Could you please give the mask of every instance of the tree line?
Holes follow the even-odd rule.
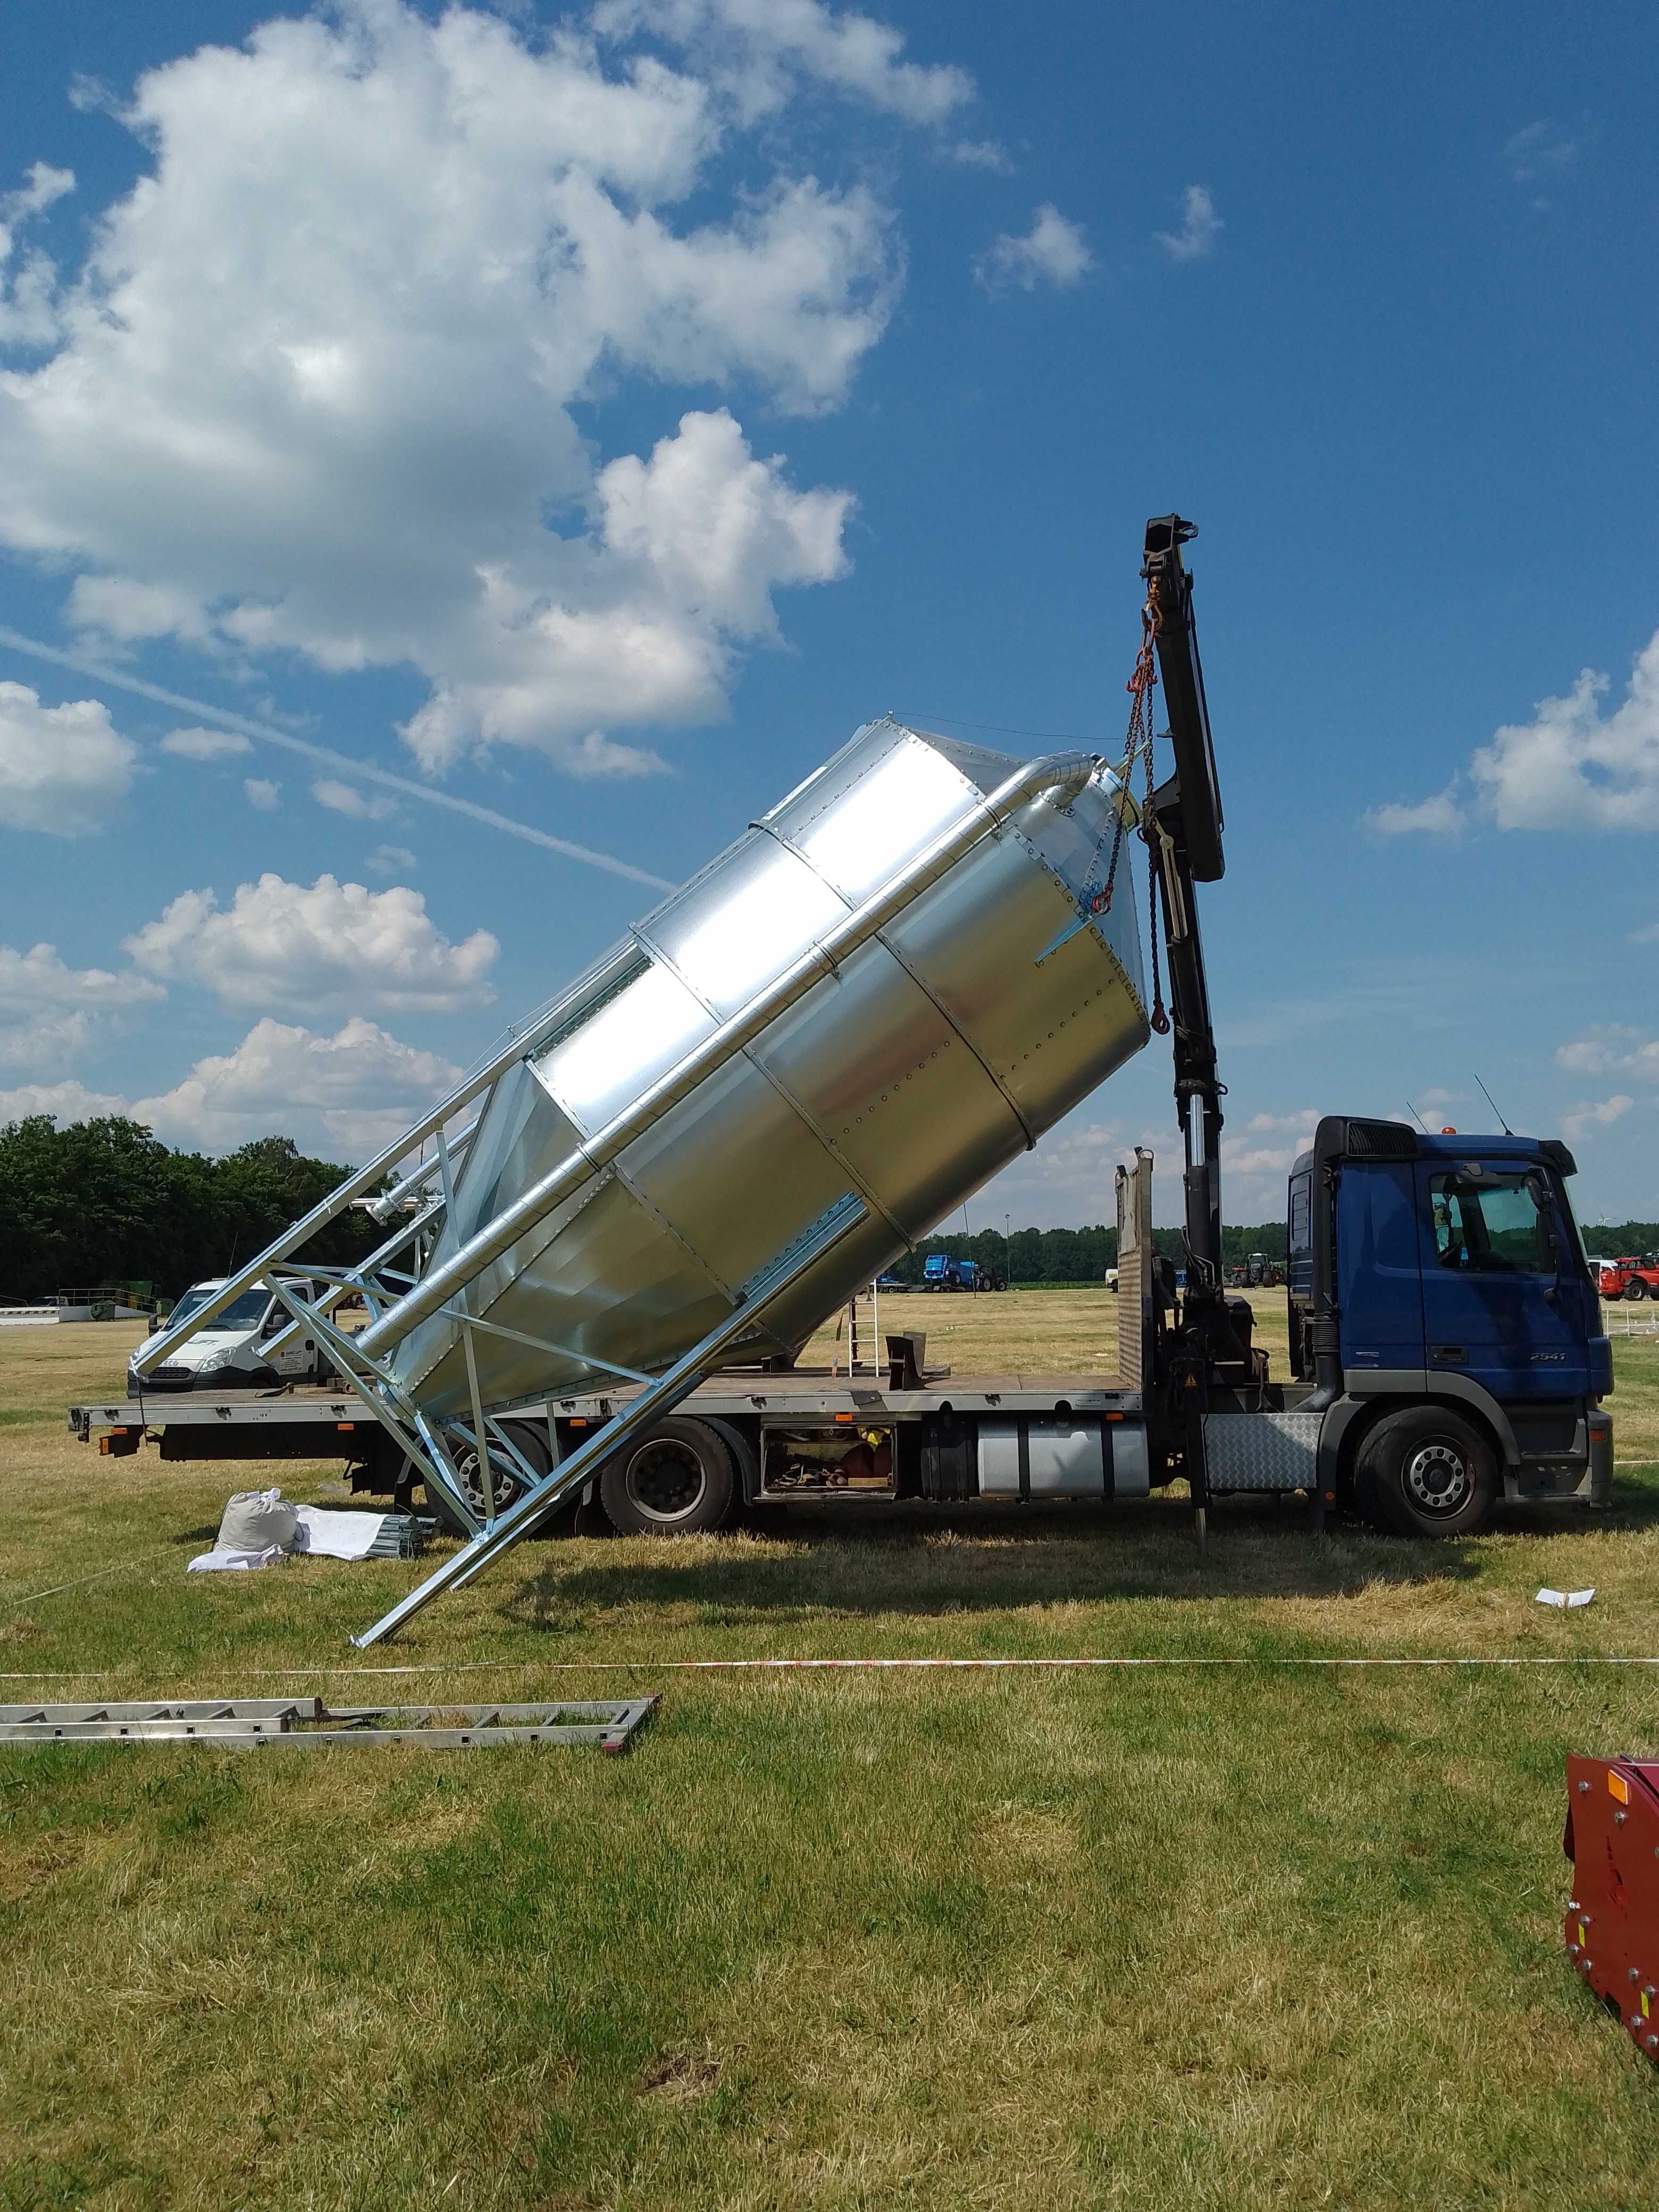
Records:
[[[937,1252],[968,1261],[1013,1285],[1099,1282],[1117,1261],[1116,1227],[1099,1224],[1076,1229],[1020,1229],[1006,1237],[1000,1230],[935,1235],[892,1266],[890,1274],[908,1284],[921,1281],[927,1255]],[[1287,1252],[1283,1220],[1253,1225],[1223,1225],[1223,1261],[1225,1269],[1241,1267],[1257,1252],[1282,1268]],[[1604,1257],[1659,1251],[1659,1223],[1630,1221],[1617,1224],[1595,1224],[1584,1229],[1586,1248]],[[1153,1246],[1178,1267],[1185,1265],[1182,1232],[1176,1227],[1154,1227]]]
[[[972,1261],[981,1268],[1014,1285],[1100,1282],[1118,1261],[1116,1226],[1097,1224],[1078,1228],[1023,1228],[1006,1236],[999,1230],[932,1236],[892,1266],[890,1274],[905,1283],[921,1282],[927,1257],[931,1252]],[[1281,1265],[1285,1254],[1285,1228],[1282,1222],[1256,1226],[1224,1227],[1224,1261],[1226,1266],[1242,1265],[1251,1253],[1260,1253]],[[1154,1247],[1180,1266],[1185,1263],[1181,1231],[1175,1228],[1153,1228]]]
[[[329,1193],[349,1171],[343,1166],[304,1156],[288,1137],[264,1136],[217,1158],[169,1148],[143,1126],[122,1116],[106,1116],[59,1127],[50,1115],[35,1115],[0,1127],[0,1297],[33,1299],[63,1289],[148,1283],[165,1302],[204,1278],[225,1273],[258,1252]],[[928,1252],[964,1258],[1015,1284],[1098,1282],[1118,1259],[1115,1226],[1098,1224],[1081,1227],[935,1235],[890,1270],[901,1280],[920,1283]],[[360,1209],[351,1209],[315,1238],[305,1255],[327,1266],[347,1264],[365,1255],[386,1234]],[[1257,1252],[1282,1265],[1285,1249],[1283,1222],[1224,1228],[1224,1261],[1230,1268]],[[1629,1222],[1587,1230],[1587,1243],[1604,1256],[1659,1249],[1659,1223]],[[1179,1266],[1183,1259],[1180,1231],[1158,1227],[1154,1244]]]
[[[263,1249],[289,1224],[329,1194],[349,1171],[344,1166],[306,1157],[284,1136],[263,1137],[217,1158],[169,1148],[143,1126],[123,1116],[105,1116],[58,1128],[53,1116],[35,1115],[0,1127],[0,1297],[30,1301],[64,1289],[148,1284],[165,1304],[196,1280],[228,1273]],[[306,1256],[325,1265],[348,1264],[368,1253],[386,1232],[355,1208],[328,1226],[307,1249]]]

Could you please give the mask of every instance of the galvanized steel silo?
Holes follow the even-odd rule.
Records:
[[[803,1275],[767,1316],[765,1340],[730,1357],[793,1349],[819,1320],[1033,1142],[1147,1041],[1140,949],[1128,878],[1109,914],[1091,912],[1115,829],[1115,786],[1085,756],[1026,793],[1018,760],[885,721],[872,724],[643,921],[574,989],[550,1038],[497,1081],[459,1172],[417,1328],[388,1327],[381,1349],[400,1387],[438,1418],[465,1413],[470,1391],[457,1309],[494,1326],[472,1338],[487,1410],[586,1388],[618,1370],[659,1374],[732,1311],[745,1285],[849,1190],[863,1200],[868,1219]],[[829,962],[769,1018],[769,992],[891,886],[896,911],[843,958]],[[732,1042],[663,1112],[632,1110],[692,1056],[728,1035]],[[909,896],[918,858],[945,841],[959,854]],[[443,1295],[444,1264],[492,1249],[489,1264]],[[992,821],[987,799],[1014,795]]]

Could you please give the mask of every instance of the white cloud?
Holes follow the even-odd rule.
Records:
[[[1178,233],[1158,232],[1153,236],[1173,260],[1186,261],[1206,257],[1213,249],[1218,235],[1225,224],[1215,212],[1211,192],[1202,185],[1190,185],[1184,190],[1182,201],[1182,223]]]
[[[61,1125],[128,1112],[128,1102],[119,1095],[93,1092],[76,1079],[54,1082],[27,1084],[0,1091],[0,1126],[40,1114],[55,1116]]]
[[[33,689],[15,683],[0,681],[0,824],[71,838],[103,829],[122,805],[129,790],[138,748],[113,730],[106,707],[89,699],[45,708]]]
[[[212,630],[200,595],[179,586],[148,583],[124,575],[82,575],[76,580],[69,599],[70,620],[81,630],[102,634],[106,639],[123,643],[169,634],[198,645],[208,641]]]
[[[266,779],[249,778],[244,780],[245,796],[256,810],[267,811],[275,810],[279,802],[280,784]]]
[[[1545,183],[1561,175],[1573,166],[1578,152],[1577,143],[1547,118],[1535,121],[1515,133],[1504,147],[1504,157],[1515,183],[1524,186]],[[1548,205],[1547,201],[1539,200],[1534,204]]]
[[[1623,1024],[1593,1026],[1584,1036],[1561,1045],[1553,1055],[1557,1065],[1568,1072],[1594,1076],[1617,1073],[1641,1075],[1659,1082],[1659,1038],[1650,1038],[1644,1031]]]
[[[27,1085],[0,1092],[0,1124],[33,1114],[52,1114],[64,1124],[105,1115],[131,1115],[170,1143],[222,1152],[266,1133],[289,1133],[307,1152],[362,1158],[392,1139],[459,1077],[460,1069],[440,1055],[411,1048],[360,1016],[347,1021],[332,1036],[263,1018],[229,1054],[203,1058],[173,1090],[140,1099],[90,1091],[77,1081]]]
[[[1617,1093],[1601,1101],[1585,1103],[1567,1111],[1562,1118],[1563,1132],[1571,1142],[1579,1142],[1599,1128],[1607,1127],[1622,1119],[1636,1103],[1629,1094]]]
[[[1364,825],[1376,836],[1389,836],[1415,835],[1457,836],[1462,830],[1464,817],[1454,795],[1455,787],[1450,784],[1440,793],[1416,803],[1393,803],[1370,809],[1363,817]]]
[[[27,181],[22,188],[0,200],[0,220],[13,222],[41,211],[75,189],[75,173],[36,161],[27,172]]]
[[[40,1007],[72,1007],[103,1011],[164,996],[162,987],[141,976],[122,975],[98,969],[72,969],[63,961],[54,945],[41,941],[27,952],[0,944],[0,1015]]]
[[[56,302],[56,271],[48,257],[35,248],[20,255],[19,232],[30,220],[76,186],[74,173],[37,161],[29,169],[26,184],[19,190],[0,198],[0,343],[27,347],[48,347],[58,340],[60,327]]]
[[[311,795],[317,803],[331,811],[355,818],[381,820],[395,816],[398,810],[395,801],[383,795],[368,795],[356,787],[334,779],[319,779],[311,785]]]
[[[994,140],[976,141],[963,140],[955,143],[951,149],[951,159],[966,167],[980,167],[998,174],[1012,174],[1015,165],[1001,144]]]
[[[1605,717],[1598,703],[1609,688],[1607,677],[1585,668],[1567,696],[1540,701],[1530,724],[1500,727],[1489,745],[1475,751],[1470,772],[1492,818],[1501,829],[1581,829],[1650,831],[1659,828],[1659,632],[1636,658],[1625,698]]]
[[[597,27],[612,36],[647,30],[693,53],[700,67],[712,68],[717,82],[737,97],[744,117],[752,118],[782,107],[800,80],[812,79],[918,125],[940,125],[975,94],[969,73],[952,64],[925,65],[902,61],[903,34],[860,13],[838,13],[818,0],[601,0],[593,15]]]
[[[725,410],[684,415],[674,435],[659,440],[647,461],[624,455],[600,471],[593,486],[602,558],[615,574],[635,580],[631,601],[580,614],[563,607],[537,607],[500,577],[486,585],[495,617],[512,647],[487,683],[444,685],[401,732],[428,771],[447,767],[476,732],[487,738],[532,743],[546,705],[532,665],[545,649],[556,654],[572,731],[561,752],[561,764],[575,775],[635,775],[663,770],[659,757],[591,729],[574,743],[574,728],[592,714],[641,721],[719,712],[732,672],[727,640],[773,639],[777,630],[769,594],[775,584],[829,581],[846,571],[840,532],[852,498],[845,492],[794,493],[783,478],[780,460],[754,460],[736,421]],[[650,622],[637,612],[647,603],[696,611],[675,629]],[[502,681],[508,659],[523,669],[523,681]]]
[[[1638,944],[1659,943],[1659,921],[1656,921],[1630,933],[1629,942]]]
[[[197,761],[210,761],[246,754],[252,750],[249,739],[228,731],[203,727],[185,727],[174,730],[161,740],[161,751]]]
[[[85,1012],[70,1011],[38,1011],[21,1019],[0,1020],[0,1068],[43,1073],[54,1073],[82,1056],[91,1043],[93,1024]]]
[[[499,951],[498,940],[482,928],[456,945],[435,930],[420,893],[402,886],[376,892],[324,873],[309,889],[269,872],[238,888],[229,908],[221,910],[212,890],[185,891],[172,901],[161,916],[123,941],[137,964],[156,976],[191,981],[210,989],[227,1005],[311,1010],[332,1006],[454,1012],[491,1002],[495,995],[486,979]]]
[[[412,872],[417,866],[417,856],[406,847],[382,843],[368,855],[365,865],[377,873],[388,876]]]
[[[428,767],[483,739],[528,744],[584,772],[638,773],[653,758],[617,742],[616,728],[720,713],[741,645],[774,639],[773,592],[842,574],[844,493],[791,489],[780,460],[756,460],[728,415],[672,408],[650,461],[595,454],[587,408],[620,381],[757,390],[769,407],[811,414],[837,404],[890,313],[902,269],[890,210],[865,185],[833,186],[775,165],[787,133],[747,139],[714,47],[768,75],[773,99],[800,82],[830,83],[908,122],[938,123],[970,95],[962,71],[904,62],[897,33],[809,0],[688,0],[603,11],[611,33],[637,24],[690,42],[684,69],[559,27],[529,39],[496,15],[455,5],[431,21],[402,0],[347,0],[338,12],[263,24],[241,48],[212,46],[146,73],[122,119],[150,153],[155,170],[100,216],[84,266],[56,280],[49,307],[63,338],[51,359],[0,384],[0,543],[51,568],[77,564],[72,618],[129,642],[165,635],[258,657],[293,649],[329,672],[410,664],[430,686],[408,736]],[[677,467],[710,503],[715,592],[683,550],[695,520],[680,512],[637,544],[619,522],[616,488],[641,472],[669,505]],[[1018,281],[1070,281],[1088,262],[1079,235],[1048,210]]]
[[[56,1073],[68,1066],[90,1046],[96,1029],[131,1006],[163,998],[163,988],[148,978],[94,969],[74,970],[63,961],[55,946],[41,941],[27,952],[0,944],[0,1066]]]
[[[975,263],[975,276],[987,290],[995,291],[1011,283],[1030,292],[1042,281],[1063,288],[1078,283],[1095,264],[1082,227],[1064,218],[1052,204],[1044,204],[1036,210],[1031,231],[1022,237],[1006,233],[998,235],[988,254]]]
[[[204,1057],[172,1091],[136,1102],[131,1112],[167,1139],[222,1151],[270,1132],[291,1134],[305,1146],[327,1146],[360,1158],[392,1139],[460,1076],[460,1068],[439,1055],[411,1048],[362,1017],[354,1017],[331,1036],[264,1018],[229,1055]]]
[[[1234,1196],[1232,1179],[1266,1176],[1285,1177],[1301,1151],[1305,1150],[1313,1133],[1310,1129],[1305,1141],[1273,1146],[1250,1145],[1239,1139],[1223,1138],[1222,1159],[1224,1188]]]
[[[840,539],[853,499],[846,491],[794,493],[783,479],[781,456],[764,462],[751,458],[738,424],[723,410],[685,416],[676,435],[659,441],[647,463],[630,455],[615,460],[599,474],[597,484],[607,550],[653,575],[672,599],[700,601],[723,631],[740,640],[776,635],[769,585],[829,581],[848,572]]]
[[[968,1207],[972,1229],[1002,1228],[1004,1212],[1012,1212],[1014,1225],[1072,1226],[1080,1223],[1115,1219],[1114,1175],[1120,1161],[1132,1157],[1133,1141],[1118,1123],[1085,1122],[1073,1116],[1044,1136],[1036,1149],[1024,1153],[982,1188]],[[938,1226],[943,1231],[962,1228],[961,1210]]]

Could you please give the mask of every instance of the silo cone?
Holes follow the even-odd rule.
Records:
[[[660,1375],[732,1313],[746,1285],[850,1192],[866,1216],[766,1310],[760,1332],[724,1352],[729,1364],[797,1348],[817,1323],[1042,1134],[1147,1042],[1139,941],[1127,864],[1109,913],[1091,912],[1111,849],[1118,788],[1098,762],[1072,755],[1042,792],[1007,801],[1020,762],[886,721],[872,724],[643,921],[579,986],[551,1038],[497,1080],[456,1177],[453,1202],[422,1288],[363,1334],[408,1398],[436,1419],[468,1419],[470,1387],[458,1310],[494,1327],[471,1331],[486,1412],[602,1385],[623,1373]],[[880,927],[768,1014],[784,978],[890,889],[897,906]],[[726,1036],[690,1089],[658,1113],[662,1079]],[[950,864],[909,896],[919,858],[949,840]],[[994,823],[985,801],[1001,791],[1006,813]]]

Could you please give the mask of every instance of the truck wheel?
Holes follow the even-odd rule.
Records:
[[[1405,1408],[1382,1419],[1363,1444],[1354,1484],[1358,1498],[1374,1505],[1385,1524],[1404,1536],[1455,1537],[1474,1534],[1487,1521],[1498,1492],[1498,1473],[1492,1448],[1480,1431],[1463,1416],[1449,1409],[1425,1405]]]
[[[1648,1287],[1644,1280],[1638,1277],[1632,1277],[1627,1283],[1624,1294],[1626,1300],[1629,1302],[1641,1302],[1646,1299],[1649,1294]]]
[[[659,1422],[607,1462],[599,1479],[599,1498],[612,1524],[622,1533],[676,1535],[708,1532],[721,1526],[730,1514],[734,1492],[732,1461],[725,1443],[707,1424],[693,1419],[672,1416]]]
[[[538,1479],[547,1474],[551,1468],[551,1455],[545,1438],[531,1422],[506,1421],[501,1426]],[[526,1486],[516,1465],[505,1454],[492,1449],[490,1465],[496,1514],[523,1493]],[[476,1454],[467,1446],[455,1454],[463,1493],[475,1515],[482,1521],[484,1512],[484,1502]],[[470,1535],[442,1497],[431,1485],[423,1485],[428,1508],[450,1533],[466,1538]]]

